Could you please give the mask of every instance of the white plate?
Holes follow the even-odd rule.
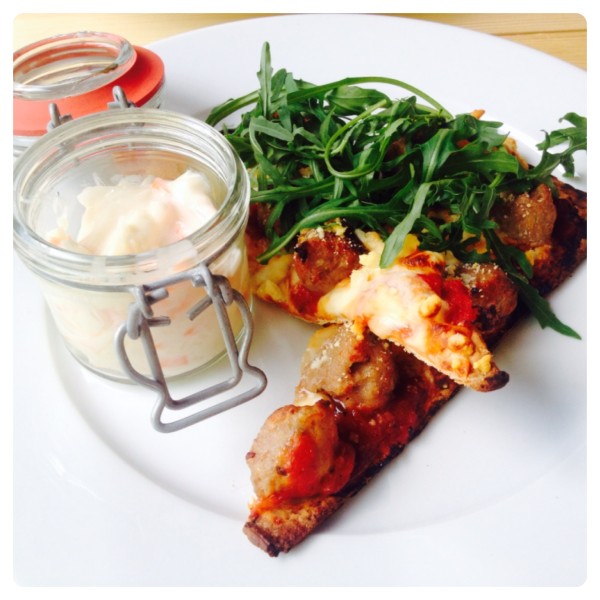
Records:
[[[274,407],[290,401],[298,373],[298,362],[311,328],[260,304],[256,311],[257,334],[250,358],[270,376],[269,388],[259,399],[179,433],[159,434],[148,424],[154,397],[145,389],[106,382],[78,366],[61,345],[31,275],[18,263],[15,268],[14,324],[18,324],[15,337],[15,432],[14,561],[16,581],[30,585],[406,585],[579,585],[586,579],[585,440],[586,429],[585,342],[568,339],[528,321],[512,333],[498,351],[498,360],[513,376],[508,388],[486,395],[462,391],[433,421],[417,440],[341,513],[289,554],[271,559],[247,542],[241,531],[251,490],[244,455],[259,427]],[[585,114],[586,74],[552,57],[492,37],[421,21],[357,15],[302,15],[243,21],[184,34],[152,45],[167,65],[168,108],[205,117],[212,106],[256,87],[261,44],[270,41],[274,69],[283,67],[316,84],[349,75],[383,75],[399,78],[423,89],[457,113],[481,107],[526,143],[537,140],[570,110]],[[557,313],[586,337],[585,266],[551,298]],[[585,187],[585,165],[580,162],[577,186]]]

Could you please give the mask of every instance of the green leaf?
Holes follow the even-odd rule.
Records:
[[[486,229],[494,228],[496,224],[488,218],[496,197],[496,189],[495,184],[469,190],[464,196],[458,212],[462,217],[463,226],[465,232],[476,235]]]
[[[335,88],[326,95],[332,109],[340,116],[350,116],[364,111],[374,104],[389,100],[386,95],[376,90],[363,88],[356,86],[343,85]]]
[[[516,283],[519,289],[520,296],[531,312],[536,318],[542,328],[548,327],[564,335],[577,339],[582,339],[578,333],[559,319],[553,311],[548,301],[540,295],[538,291],[525,280],[521,277],[517,277],[513,276],[512,278]]]
[[[402,249],[407,235],[411,232],[415,223],[420,216],[429,190],[432,184],[430,183],[425,183],[420,185],[416,192],[410,211],[406,216],[394,229],[384,244],[384,249],[380,261],[380,267],[385,268],[392,264]]]
[[[423,181],[427,182],[431,181],[435,174],[444,164],[453,151],[455,151],[455,146],[452,137],[452,132],[448,129],[440,129],[426,142],[421,147],[421,152],[423,156]]]
[[[463,114],[457,116],[450,125],[454,134],[454,141],[459,142],[476,140],[485,143],[489,148],[500,147],[506,139],[506,134],[500,132],[499,129],[503,123],[486,121],[476,118],[472,115],[468,114]]]
[[[446,161],[442,169],[440,169],[440,175],[446,177],[471,171],[483,175],[489,180],[493,179],[496,174],[500,173],[505,174],[520,175],[524,171],[517,158],[506,151],[503,147],[496,150],[490,151],[487,142],[476,141],[468,144],[461,149],[456,151]]]
[[[513,246],[503,244],[495,232],[488,230],[485,234],[489,245],[496,255],[497,259],[507,273],[520,277],[522,272],[529,280],[533,275],[533,267],[523,252],[517,248]]]
[[[577,151],[587,150],[587,119],[572,112],[566,114],[560,121],[566,120],[574,126],[563,128],[545,134],[545,139],[536,146],[543,151],[542,157],[537,165],[528,172],[528,179],[546,180],[559,165],[565,169],[565,176],[574,176],[574,161],[573,156]],[[562,151],[550,154],[549,149],[562,145],[567,145]]]
[[[544,141],[538,144],[537,148],[541,150],[552,148],[564,143],[571,143],[578,146],[585,146],[587,149],[587,118],[574,113],[569,113],[559,120],[562,121],[567,121],[573,125],[572,127],[555,130],[546,135]]]
[[[282,141],[289,142],[293,141],[294,137],[293,133],[279,124],[269,120],[261,116],[252,118],[249,128],[254,134],[265,134]]]
[[[383,159],[383,152],[378,152],[374,160],[368,161],[363,160],[362,163],[356,166],[353,164],[351,169],[344,171],[337,169],[332,163],[333,154],[341,152],[349,140],[348,136],[352,134],[351,128],[360,125],[367,117],[387,103],[387,100],[381,100],[370,107],[346,123],[334,132],[327,143],[324,156],[325,162],[331,174],[341,178],[354,178],[363,176],[371,172],[378,167]],[[343,144],[336,146],[335,142],[342,137]],[[368,147],[366,149],[371,152]]]
[[[260,83],[260,100],[262,107],[262,113],[264,117],[269,117],[271,109],[270,107],[271,91],[271,78],[272,72],[270,50],[270,45],[264,42],[261,55],[260,68],[257,75]]]

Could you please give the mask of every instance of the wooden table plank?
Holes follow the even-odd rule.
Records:
[[[415,13],[401,15],[409,17],[427,20],[433,20],[451,25],[469,28],[496,35],[506,35],[542,32],[575,31],[585,32],[587,28],[586,20],[582,15],[573,13],[560,14],[514,13],[457,13],[441,14]]]
[[[91,29],[116,33],[141,46],[183,32],[234,20],[271,16],[272,13],[125,13],[119,14],[103,13],[61,14],[28,13],[18,15],[14,20],[13,49],[17,49],[29,43],[60,33]],[[583,69],[587,68],[587,25],[584,17],[578,14],[496,13],[393,13],[398,16],[432,21],[474,30],[498,36],[535,48],[564,60]]]

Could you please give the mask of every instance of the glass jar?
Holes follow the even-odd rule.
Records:
[[[131,108],[94,114],[66,123],[48,133],[21,155],[14,165],[14,246],[22,261],[38,278],[57,328],[71,353],[86,367],[112,379],[127,380],[115,352],[115,334],[128,317],[128,309],[142,287],[187,271],[204,262],[214,274],[226,276],[232,287],[249,300],[250,286],[244,239],[244,231],[248,216],[250,190],[247,172],[239,158],[221,134],[201,121],[173,112],[148,108]],[[207,222],[185,237],[166,245],[137,253],[114,255],[87,254],[67,240],[60,244],[52,243],[52,231],[60,230],[71,240],[76,239],[85,211],[77,196],[100,185],[114,186],[117,181],[139,182],[153,178],[171,181],[189,172],[199,174],[217,210]],[[223,337],[212,306],[191,321],[186,314],[206,296],[206,290],[183,282],[168,286],[168,296],[156,303],[153,309],[157,316],[169,318],[171,325],[152,329],[160,364],[166,377],[180,375],[210,364],[225,353]],[[140,374],[149,373],[147,357],[140,341],[127,338],[125,344],[129,361]],[[244,325],[237,306],[233,304],[227,309],[234,336],[240,336]]]
[[[139,107],[157,108],[161,105],[164,87],[164,66],[162,60],[150,50],[132,45],[120,36],[101,32],[78,32],[54,36],[31,44],[13,53],[13,155],[18,156],[53,125],[49,105],[53,105],[63,120],[80,118],[85,115],[103,111],[113,102],[113,90],[116,86],[122,89],[128,101]]]

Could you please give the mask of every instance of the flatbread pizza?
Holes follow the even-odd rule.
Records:
[[[527,313],[562,335],[579,336],[553,312],[545,297],[568,278],[585,259],[587,244],[587,195],[564,181],[574,174],[574,153],[586,149],[586,119],[571,112],[561,120],[567,125],[544,135],[536,162],[526,160],[501,123],[486,121],[482,109],[454,116],[427,94],[401,81],[381,77],[353,78],[321,85],[306,83],[284,70],[272,72],[268,43],[264,47],[259,75],[260,89],[216,107],[207,121],[221,129],[246,163],[253,183],[251,213],[246,235],[255,296],[317,326],[301,361],[295,396],[268,417],[246,456],[255,493],[244,530],[250,540],[272,556],[292,549],[342,506],[411,441],[463,385],[488,394],[508,384],[509,376],[494,359],[494,349],[505,332]],[[396,101],[376,86],[398,86],[410,95]],[[236,125],[224,125],[227,117],[247,107]]]

